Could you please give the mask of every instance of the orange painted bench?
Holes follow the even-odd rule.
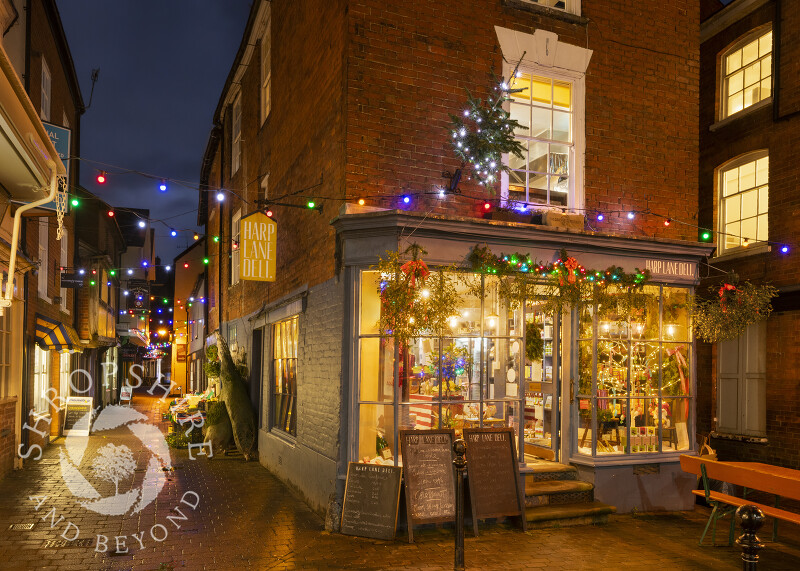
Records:
[[[800,501],[800,471],[756,462],[722,462],[696,456],[681,455],[680,460],[682,471],[700,476],[703,482],[703,490],[693,490],[694,495],[703,496],[713,509],[699,542],[701,546],[710,525],[713,521],[712,546],[715,542],[716,521],[730,514],[738,507],[744,505],[756,505],[765,515],[773,518],[773,540],[777,539],[777,525],[779,520],[800,524],[800,514],[778,508],[781,497]],[[712,479],[740,486],[744,489],[742,498],[735,496],[710,490],[709,483]],[[747,493],[756,490],[775,495],[775,506],[770,506],[747,500]],[[732,516],[729,537],[729,545],[733,543],[735,520]]]

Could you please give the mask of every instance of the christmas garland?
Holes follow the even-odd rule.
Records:
[[[693,297],[690,308],[697,337],[708,342],[715,342],[734,339],[744,333],[748,326],[768,318],[772,311],[771,300],[778,294],[778,290],[770,285],[758,285],[747,282],[736,286],[737,276],[731,276],[728,280],[709,288],[710,298]]]
[[[603,270],[587,269],[562,249],[558,260],[554,263],[534,262],[529,255],[519,253],[494,255],[489,248],[476,245],[467,258],[474,272],[499,276],[498,293],[512,307],[517,307],[527,299],[538,297],[546,302],[546,310],[560,311],[564,306],[575,307],[583,302],[608,303],[615,301],[622,304],[622,312],[626,313],[642,303],[641,291],[651,277],[650,271],[637,269],[632,274],[617,266],[611,266]],[[533,289],[537,286],[544,286],[544,293],[538,293]]]

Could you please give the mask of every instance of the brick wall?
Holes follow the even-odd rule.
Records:
[[[773,50],[780,49],[781,65],[777,75],[773,65],[773,86],[779,85],[781,120],[773,121],[774,103],[753,111],[745,111],[710,130],[710,126],[718,122],[721,54],[740,38],[760,26],[771,23],[776,36],[775,3],[767,3],[707,41],[701,47],[700,134],[701,155],[699,175],[700,221],[705,227],[718,228],[719,220],[716,197],[719,191],[718,168],[728,161],[745,153],[762,149],[769,150],[769,240],[794,245],[795,254],[800,240],[800,225],[796,222],[800,209],[800,196],[796,191],[800,170],[794,151],[800,142],[800,115],[790,115],[800,109],[800,97],[796,88],[800,63],[797,38],[800,33],[800,14],[787,8],[784,2],[779,41],[773,42]],[[713,443],[722,460],[752,460],[800,468],[798,408],[796,404],[800,385],[796,375],[800,364],[800,346],[794,339],[800,311],[788,310],[773,315],[767,323],[767,378],[766,415],[768,444],[749,444],[738,441],[715,439]],[[783,256],[774,248],[770,251],[732,259],[711,260],[714,266],[725,271],[734,270],[744,281],[765,282],[791,290],[799,284],[800,260],[796,255]],[[707,432],[716,428],[716,353],[708,344],[698,343],[698,431]],[[723,274],[714,272],[712,277],[718,278]]]
[[[6,398],[0,399],[0,481],[13,469],[16,452],[15,439],[16,415],[16,411],[18,399],[17,397]]]
[[[299,321],[298,368],[298,441],[331,459],[337,459],[340,438],[339,429],[342,404],[342,329],[344,320],[343,307],[344,300],[342,283],[334,278],[309,290],[306,310]]]

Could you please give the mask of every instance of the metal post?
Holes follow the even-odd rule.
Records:
[[[453,442],[453,449],[455,453],[455,458],[453,462],[456,470],[455,491],[456,497],[455,546],[454,569],[460,571],[465,569],[464,558],[464,506],[463,483],[463,475],[467,464],[465,456],[466,448],[465,442],[461,437]]]
[[[736,515],[740,520],[743,533],[736,542],[742,549],[742,553],[741,557],[743,562],[742,567],[743,571],[757,571],[759,557],[758,553],[764,546],[756,535],[756,532],[762,527],[765,517],[763,513],[758,507],[751,505],[745,505],[739,507],[736,511]]]

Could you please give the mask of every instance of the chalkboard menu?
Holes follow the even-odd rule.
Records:
[[[64,433],[67,434],[88,436],[90,431],[93,397],[67,397],[66,401],[64,419]]]
[[[398,467],[350,462],[348,468],[341,523],[341,533],[378,539],[393,540],[395,535],[400,491],[402,468]]]
[[[478,519],[514,515],[521,515],[523,530],[527,527],[520,487],[515,445],[516,439],[512,428],[473,428],[464,428],[464,436],[466,447],[467,471],[474,530],[476,537],[478,533]]]
[[[455,521],[455,483],[452,448],[454,437],[454,430],[400,430],[400,440],[404,471],[409,542],[413,542],[413,524],[451,521]]]

